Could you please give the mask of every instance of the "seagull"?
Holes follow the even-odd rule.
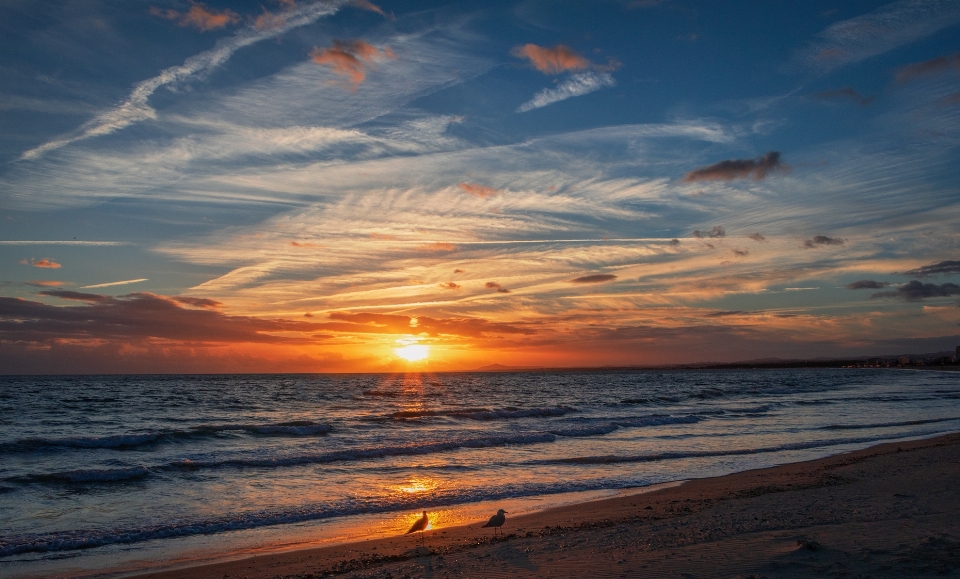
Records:
[[[505,514],[507,513],[503,509],[499,509],[496,515],[491,516],[488,522],[481,528],[493,527],[496,536],[497,529],[501,528],[504,523],[506,519]]]
[[[421,545],[423,542],[423,532],[427,526],[429,521],[428,519],[427,512],[423,511],[422,517],[417,520],[410,528],[405,534],[409,534],[420,531]]]

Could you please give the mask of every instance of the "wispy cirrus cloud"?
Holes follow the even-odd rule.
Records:
[[[588,71],[565,78],[557,87],[544,89],[534,95],[532,99],[521,105],[515,110],[519,113],[526,112],[574,97],[585,95],[603,88],[616,86],[616,81],[609,73]]]
[[[789,167],[781,162],[781,154],[776,151],[771,151],[756,159],[736,159],[726,160],[701,168],[693,170],[685,174],[683,178],[683,182],[708,181],[731,181],[737,179],[751,178],[757,181],[764,179],[771,173],[777,171],[788,171]]]
[[[344,0],[334,0],[330,2],[316,2],[301,6],[288,13],[282,25],[262,30],[252,26],[241,30],[229,37],[218,40],[214,47],[186,59],[183,64],[165,69],[159,75],[136,84],[133,90],[121,104],[98,115],[70,134],[47,142],[23,153],[19,160],[35,160],[52,151],[85,139],[107,135],[141,121],[156,119],[156,112],[149,102],[150,97],[160,88],[165,86],[176,87],[210,72],[225,63],[239,49],[279,35],[292,29],[311,24],[321,18],[336,13],[343,4]]]
[[[360,84],[365,80],[367,68],[380,58],[395,58],[393,51],[388,47],[380,49],[364,41],[357,39],[343,41],[335,39],[330,47],[321,49],[315,47],[310,54],[312,60],[316,63],[330,68],[334,73],[349,78],[351,90],[356,91]]]
[[[927,36],[960,22],[960,4],[951,0],[901,0],[881,7],[867,14],[832,24],[816,36],[812,42],[797,54],[798,61],[808,67],[824,72],[874,56]]]
[[[481,198],[489,198],[500,194],[502,191],[487,186],[471,183],[462,182],[458,185],[463,191],[471,195]]]
[[[222,28],[230,24],[237,24],[240,20],[239,14],[228,9],[219,11],[209,8],[202,3],[192,2],[189,10],[182,12],[172,9],[160,9],[152,6],[148,12],[153,15],[176,21],[179,26],[193,26],[203,32]]]

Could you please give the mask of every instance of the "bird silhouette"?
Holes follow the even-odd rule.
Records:
[[[405,534],[409,534],[420,531],[420,541],[423,545],[423,532],[426,528],[429,522],[427,512],[423,511],[422,517],[417,520],[410,528]]]
[[[483,525],[482,529],[483,528],[491,527],[494,528],[494,532],[496,536],[498,528],[499,530],[505,522],[506,518],[505,516],[506,512],[502,509],[499,509],[496,515],[491,516],[487,523]],[[502,528],[501,531],[502,534]]]

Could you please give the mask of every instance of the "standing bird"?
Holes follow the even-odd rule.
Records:
[[[429,522],[427,512],[423,511],[422,517],[417,520],[410,528],[405,534],[409,534],[420,531],[421,544],[423,544],[423,532],[426,528]]]
[[[506,518],[505,516],[506,512],[502,509],[499,509],[496,515],[492,515],[488,521],[482,528],[493,527],[496,536],[497,529],[500,529],[505,522]],[[502,528],[501,531],[502,534]]]

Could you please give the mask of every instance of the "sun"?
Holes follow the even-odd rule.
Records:
[[[414,362],[423,360],[427,358],[429,354],[429,347],[424,345],[415,344],[399,348],[394,348],[394,353],[398,356],[410,362]]]

